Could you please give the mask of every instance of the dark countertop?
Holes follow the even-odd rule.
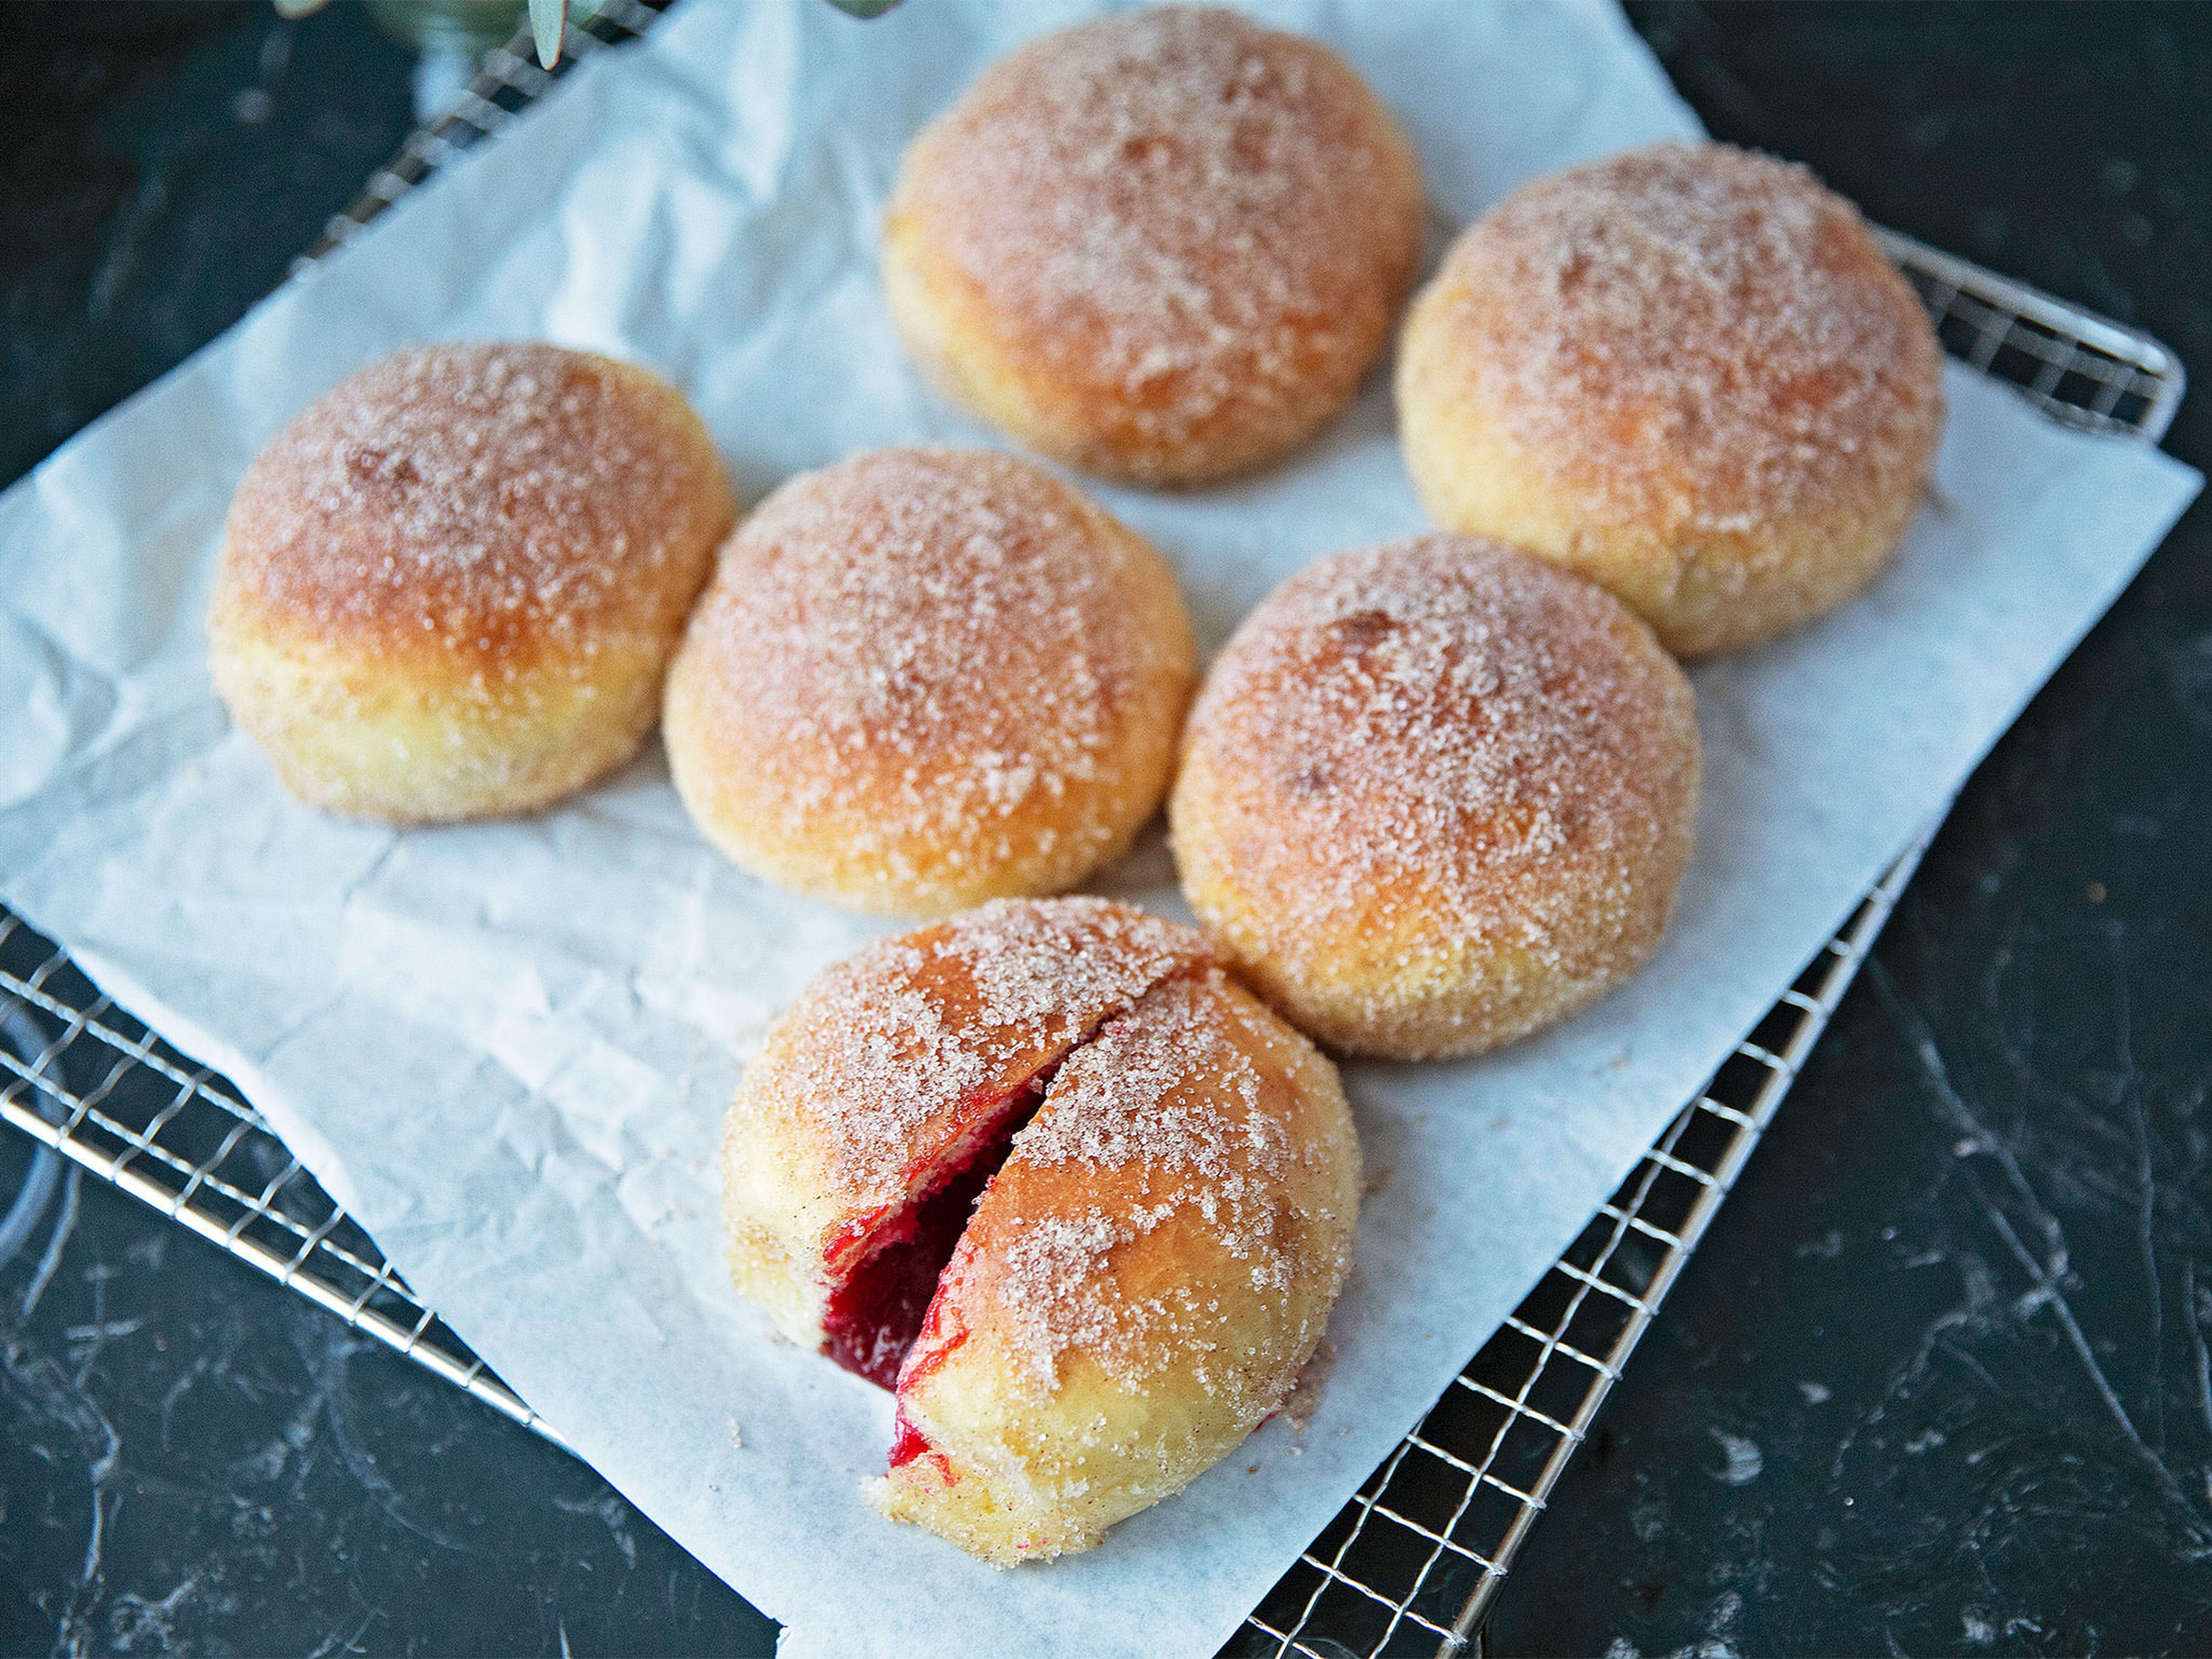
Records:
[[[2212,509],[2201,502],[1975,777],[1840,1013],[1570,1470],[1498,1605],[1492,1650],[1516,1654],[2212,1651]],[[95,1182],[67,1178],[39,1231],[0,1276],[0,1652],[767,1652],[773,1630],[580,1464]],[[406,131],[408,58],[349,6],[287,25],[259,4],[10,7],[0,58],[1,479],[15,477],[75,428],[195,349],[264,293]],[[1807,161],[1881,221],[2154,331],[2182,354],[2198,384],[2166,446],[2203,468],[2212,456],[2212,8],[1766,8],[1634,4],[1632,15],[1715,132]],[[21,1184],[27,1142],[0,1129],[0,1196]]]

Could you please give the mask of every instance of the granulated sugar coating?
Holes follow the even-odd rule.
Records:
[[[1340,406],[1386,339],[1421,254],[1422,204],[1416,161],[1395,122],[1348,65],[1319,44],[1263,28],[1224,10],[1172,6],[1091,23],[1035,41],[995,65],[910,150],[890,211],[888,275],[894,307],[920,355],[981,412],[1072,465],[1146,482],[1188,481],[1246,465],[1293,443]]]
[[[285,427],[250,467],[230,509],[222,580],[234,604],[256,623],[372,656],[433,650],[499,672],[566,653],[582,659],[648,637],[665,642],[694,599],[732,509],[728,485],[702,428],[674,390],[641,370],[592,355],[526,343],[440,345],[403,351],[352,376]]]
[[[1360,1157],[1336,1071],[1316,1048],[1216,968],[1164,981],[1069,1054],[983,1197],[944,1272],[927,1321],[899,1378],[899,1439],[875,1500],[886,1513],[921,1522],[1001,1565],[1088,1547],[1115,1521],[1176,1490],[1235,1446],[1282,1402],[1315,1349],[1347,1273],[1360,1186]]]
[[[1197,932],[1105,899],[1074,898],[992,903],[951,921],[872,945],[824,970],[775,1024],[732,1105],[726,1156],[788,1167],[817,1196],[801,1231],[832,1241],[836,1255],[866,1254],[892,1212],[920,1198],[1022,1098],[1024,1090],[1111,1017],[1129,1008],[1162,981],[1201,970],[1214,958]]]
[[[1314,1169],[1328,1151],[1291,1103],[1308,1090],[1328,1091],[1328,1062],[1251,1000],[1231,991],[1220,972],[1164,984],[1068,1058],[1001,1173],[1010,1196],[1034,1173],[1051,1172],[1055,1194],[1099,1185],[1103,1200],[1030,1216],[998,1234],[1004,1262],[992,1293],[1031,1382],[1048,1392],[1064,1353],[1079,1350],[1117,1383],[1135,1389],[1162,1370],[1183,1368],[1206,1393],[1263,1389],[1267,1408],[1287,1378],[1249,1365],[1249,1354],[1217,1355],[1224,1287],[1270,1309],[1283,1309],[1300,1277],[1341,1278],[1342,1252],[1322,1251],[1286,1212],[1300,1170]],[[1111,1270],[1114,1253],[1180,1218],[1208,1258],[1188,1279],[1137,1284]],[[1136,1201],[1115,1203],[1134,1176]]]
[[[773,880],[860,908],[927,915],[990,896],[1069,885],[1123,847],[1164,792],[1176,726],[1194,678],[1194,651],[1174,578],[1156,552],[1076,492],[1020,459],[981,452],[905,448],[876,452],[793,480],[773,494],[731,542],[672,674],[666,720],[675,780],[696,822],[738,862]]]
[[[1924,494],[1942,427],[1941,352],[1923,307],[1852,208],[1800,167],[1717,144],[1663,143],[1543,178],[1522,187],[1466,232],[1412,310],[1400,353],[1397,390],[1407,460],[1425,505],[1442,526],[1499,539],[1561,562],[1606,586],[1649,620],[1668,647],[1682,655],[1747,645],[1826,612],[1864,587],[1891,556]]]
[[[1437,535],[1318,562],[1279,588],[1244,622],[1216,664],[1194,710],[1170,817],[1186,892],[1254,979],[1310,1031],[1352,1051],[1413,1055],[1480,1051],[1563,1016],[1638,967],[1656,941],[1692,845],[1699,753],[1689,684],[1639,622],[1604,592],[1540,561],[1470,538]]]
[[[590,781],[631,756],[655,721],[665,669],[735,510],[731,488],[707,430],[676,389],[645,369],[546,344],[432,346],[402,352],[352,376],[283,428],[251,465],[234,497],[209,617],[210,678],[233,716],[263,746],[289,791],[311,805],[390,823],[442,822],[535,809]]]
[[[1869,481],[1918,467],[1936,411],[1937,351],[1921,307],[1902,278],[1871,250],[1858,212],[1801,167],[1722,145],[1666,143],[1556,174],[1522,189],[1480,222],[1453,251],[1443,276],[1484,310],[1483,350],[1469,365],[1471,394],[1494,400],[1503,424],[1533,467],[1553,470],[1595,499],[1592,510],[1626,520],[1730,532],[1863,491]]]
[[[1089,1547],[1112,1522],[1178,1488],[1243,1439],[1283,1398],[1317,1343],[1347,1272],[1360,1188],[1359,1151],[1336,1071],[1313,1046],[1224,975],[1200,933],[1107,900],[1004,902],[871,946],[823,973],[776,1023],[732,1103],[723,1148],[726,1225],[734,1281],[794,1340],[881,1381],[895,1372],[900,1406],[889,1473],[872,1494],[884,1512],[926,1525],[1000,1565]]]

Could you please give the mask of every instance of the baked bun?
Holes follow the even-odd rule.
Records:
[[[1177,1491],[1229,1452],[1282,1402],[1315,1350],[1348,1269],[1360,1179],[1359,1153],[1335,1069],[1310,1043],[1218,970],[1161,985],[1067,1059],[974,1211],[899,1376],[897,1431],[889,1473],[872,1494],[884,1514],[921,1523],[1000,1566],[1087,1549],[1114,1523]]]
[[[1245,620],[1213,665],[1192,714],[1170,814],[1175,854],[1188,899],[1250,981],[1308,1032],[1348,1053],[1412,1059],[1476,1054],[1549,1025],[1599,998],[1639,968],[1657,944],[1692,847],[1701,758],[1691,686],[1644,623],[1602,591],[1547,562],[1471,538],[1440,534],[1318,561],[1280,586]]]
[[[532,810],[581,787],[628,758],[653,726],[666,663],[733,514],[732,492],[708,432],[677,390],[648,371],[594,355],[532,343],[441,345],[403,351],[351,376],[280,430],[251,465],[232,501],[209,621],[211,677],[234,720],[265,750],[287,789],[310,805],[396,823],[440,822]]]
[[[1719,144],[1668,143],[1557,173],[1525,185],[1466,232],[1415,304],[1400,350],[1397,386],[1405,453],[1420,495],[1440,526],[1513,544],[1566,564],[1630,604],[1678,655],[1747,645],[1826,612],[1864,587],[1892,555],[1923,497],[1942,429],[1941,351],[1924,309],[1851,206],[1801,167]]]
[[[1423,252],[1424,207],[1416,157],[1397,123],[1351,67],[1325,46],[1215,9],[1167,7],[1088,23],[1037,40],[996,64],[908,149],[887,218],[884,260],[887,301],[918,364],[945,393],[1038,451],[1103,477],[1148,484],[1196,483],[1259,464],[1290,450],[1344,407],[1388,338]]]
[[[1103,898],[1002,902],[866,947],[823,971],[770,1028],[728,1114],[723,1152],[726,1230],[737,1288],[769,1310],[786,1336],[889,1387],[959,1226],[945,1238],[913,1301],[901,1286],[917,1263],[891,1254],[927,1220],[925,1200],[992,1158],[1036,1103],[1030,1087],[1113,1016],[1134,1006],[1153,987],[1216,964],[1214,950],[1197,932]]]
[[[1019,458],[985,452],[906,448],[872,453],[788,482],[758,508],[729,544],[669,676],[665,731],[675,783],[702,833],[746,870],[798,891],[866,911],[927,916],[994,897],[1066,888],[1119,854],[1160,803],[1196,668],[1189,623],[1172,573],[1155,550],[1080,494]]]
[[[1110,1524],[1188,1484],[1279,1406],[1316,1346],[1346,1273],[1359,1186],[1359,1155],[1340,1085],[1326,1058],[1223,975],[1200,933],[1104,900],[1005,902],[868,948],[823,974],[773,1027],[732,1106],[723,1151],[726,1230],[735,1282],[793,1340],[899,1393],[890,1472],[872,1494],[885,1514],[918,1522],[1001,1566],[1091,1547]]]

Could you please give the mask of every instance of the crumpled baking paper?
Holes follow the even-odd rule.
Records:
[[[1336,1363],[1304,1431],[1279,1419],[1184,1493],[1123,1525],[1093,1554],[1002,1575],[866,1510],[858,1491],[889,1445],[890,1396],[769,1335],[723,1280],[711,1159],[720,1113],[764,1024],[814,971],[878,928],[750,881],[708,851],[682,815],[657,750],[564,807],[527,820],[399,834],[293,805],[209,692],[202,617],[227,497],[258,446],[342,374],[410,341],[532,336],[641,359],[689,390],[750,501],[795,471],[894,441],[996,441],[927,395],[905,365],[876,286],[878,222],[903,142],[994,56],[1089,6],[919,0],[865,26],[814,0],[690,7],[571,76],[509,135],[464,160],[164,380],[81,434],[0,501],[0,896],[63,944],[108,991],[188,1052],[227,1071],[432,1305],[586,1457],[708,1566],[787,1626],[788,1654],[1208,1654],[1427,1407],[1900,848],[1940,812],[1981,755],[2132,574],[2200,481],[2145,446],[2061,431],[2010,392],[1954,365],[1935,492],[1896,565],[1862,601],[1774,646],[1696,671],[1708,770],[1699,852],[1658,958],[1621,994],[1545,1038],[1471,1064],[1348,1068],[1368,1162],[1384,1181],[1362,1212],[1356,1273],[1331,1328]],[[1444,236],[1532,173],[1696,126],[1616,12],[1602,5],[1275,3],[1255,9],[1343,49],[1409,126]],[[1318,554],[1420,530],[1379,374],[1351,414],[1298,456],[1251,479],[1189,494],[1097,491],[1176,562],[1208,647],[1276,581]],[[1105,885],[1178,910],[1157,836]]]

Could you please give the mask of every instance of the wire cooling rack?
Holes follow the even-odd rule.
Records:
[[[1453,1655],[1480,1646],[1481,1626],[1513,1560],[1613,1382],[1733,1184],[1917,865],[1925,839],[1901,857],[1427,1414],[1254,1611],[1224,1652],[1236,1656]],[[118,1008],[62,951],[0,908],[0,1115],[37,1140],[550,1439],[559,1437],[422,1303],[237,1091]],[[1917,287],[1951,354],[2019,387],[2051,417],[2078,428],[2158,441],[2184,390],[2180,364],[2158,341],[1886,230],[1882,244]],[[550,75],[532,61],[526,33],[496,52],[451,113],[414,135],[307,257],[327,253],[469,144],[502,128],[572,64],[644,30],[656,9],[636,0],[608,0],[586,25],[570,27],[562,64]]]

